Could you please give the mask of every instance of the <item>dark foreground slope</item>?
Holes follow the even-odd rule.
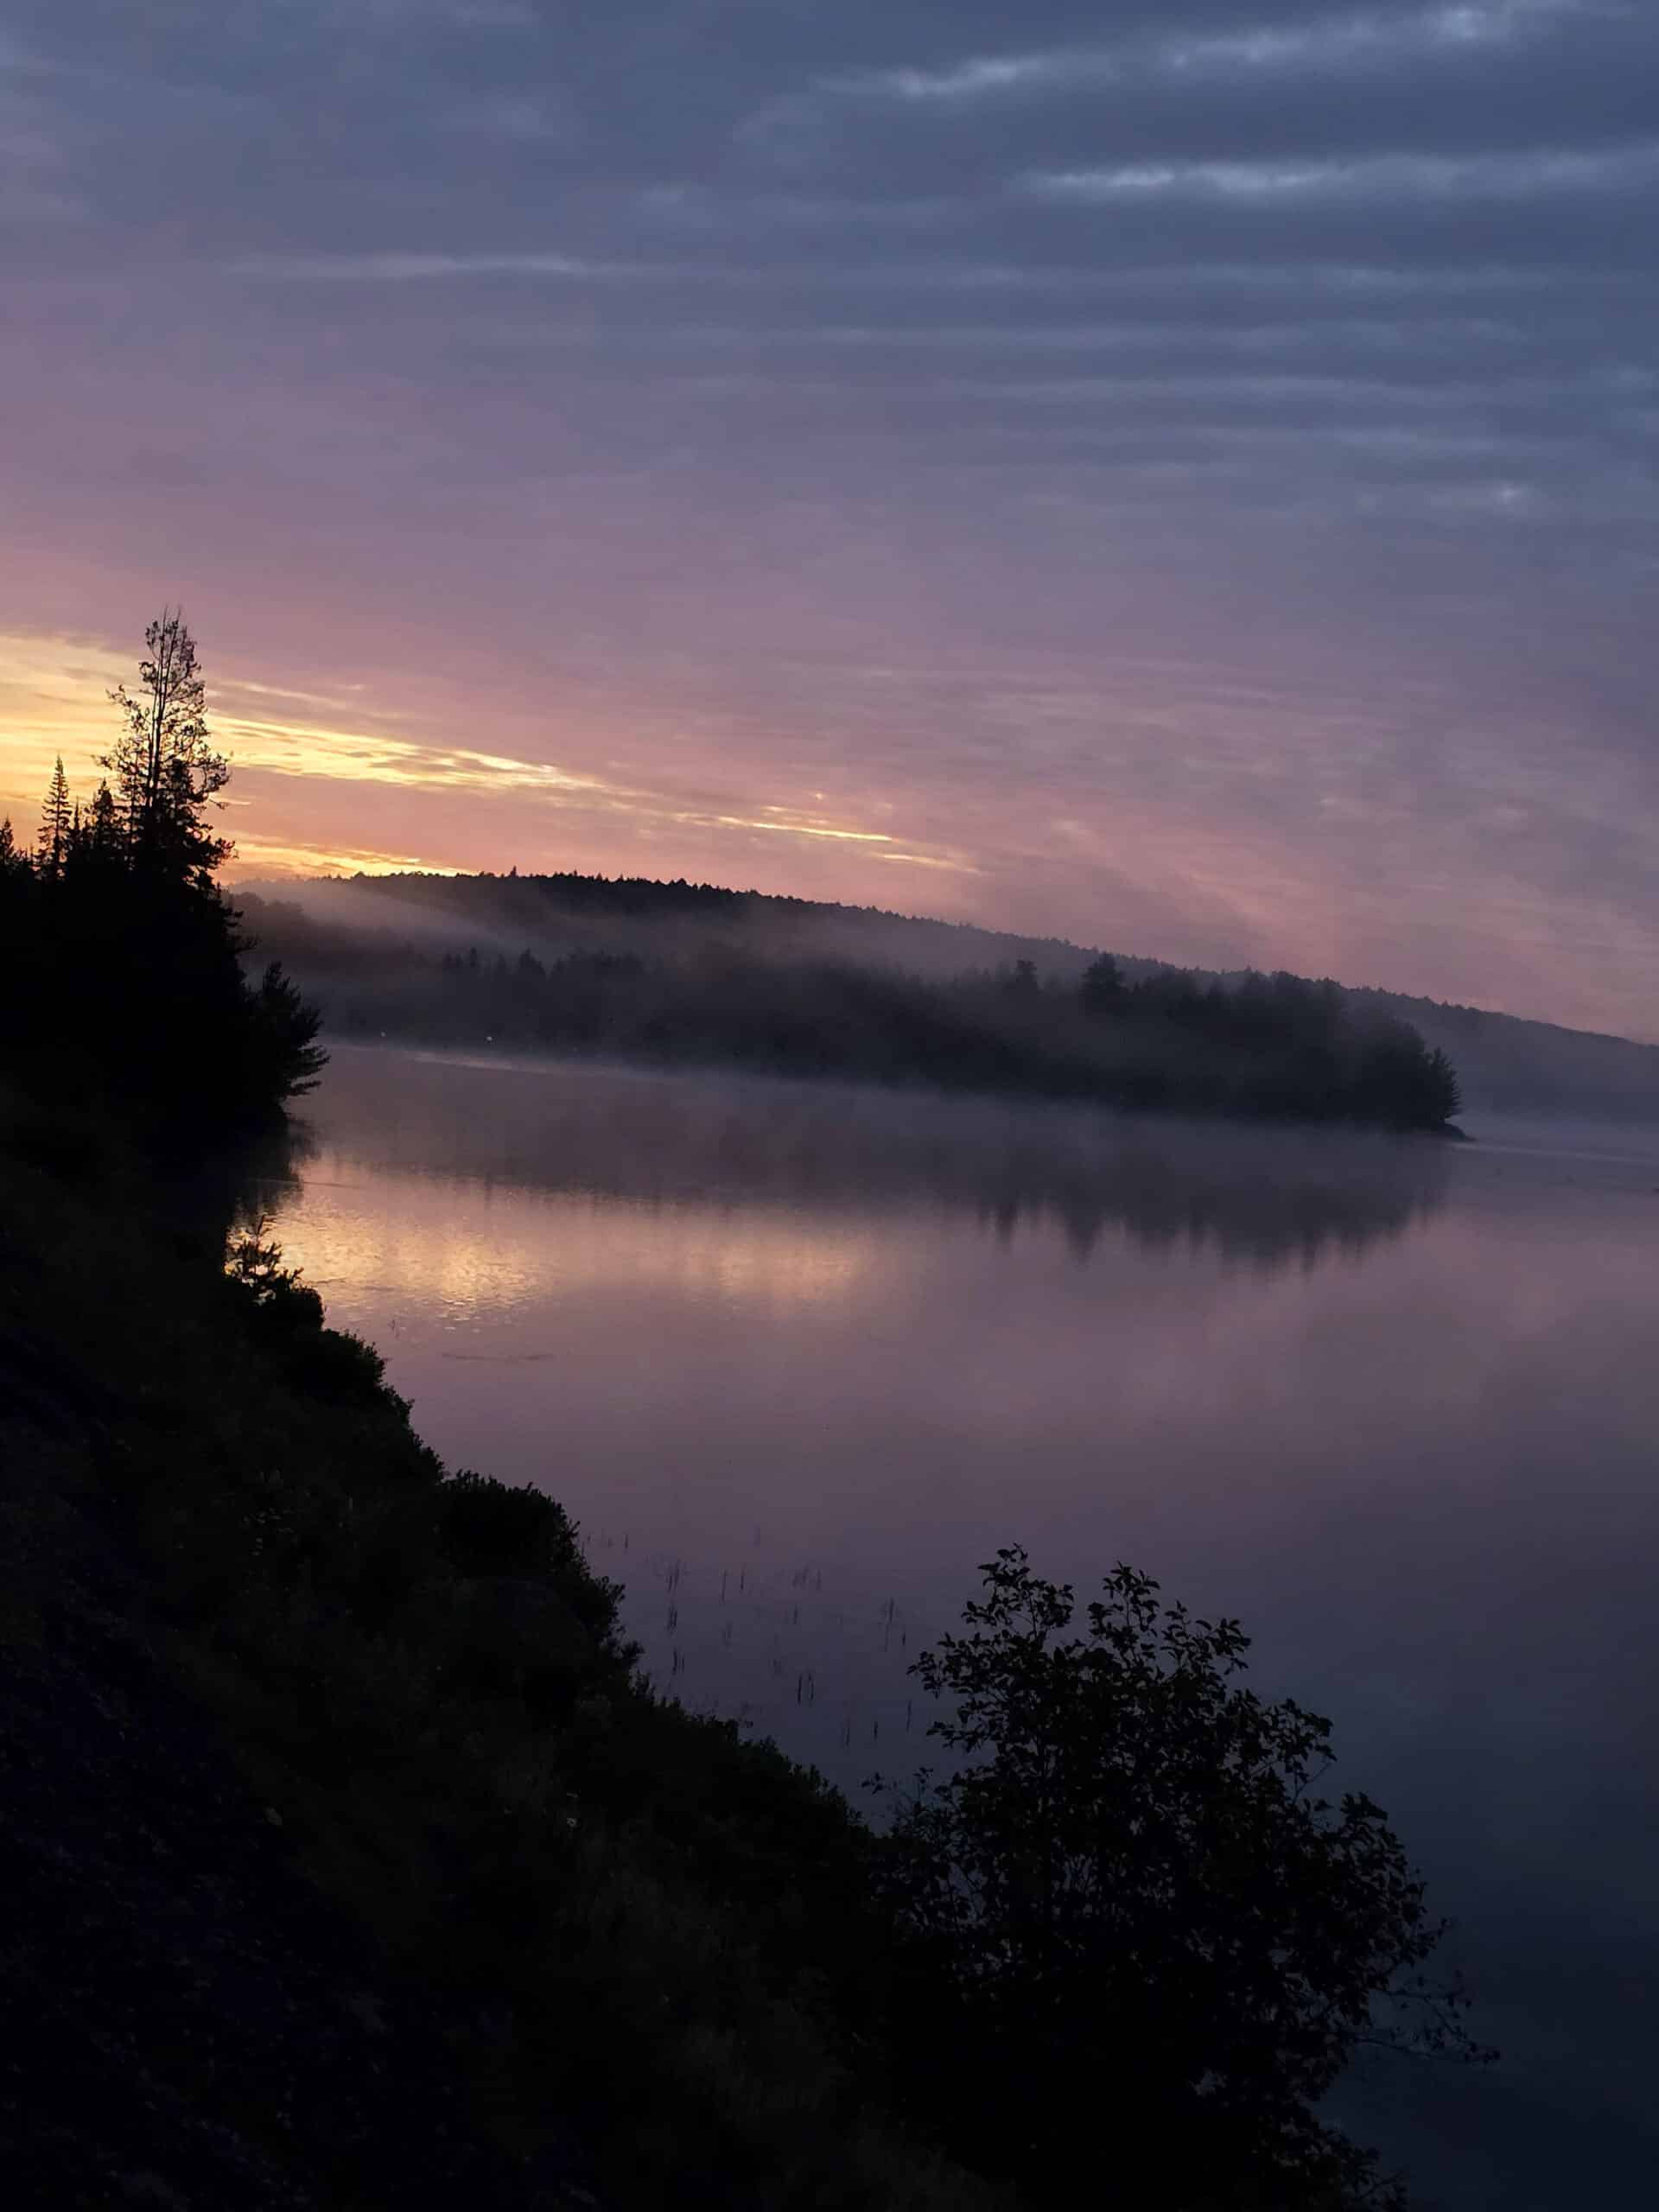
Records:
[[[82,1377],[63,1375],[71,1398],[37,1386],[26,1408],[14,1402],[0,1425],[8,1480],[9,1573],[0,1713],[5,1812],[0,1828],[0,1881],[8,1931],[0,1949],[7,1998],[0,2028],[0,2132],[10,2203],[86,2212],[125,2204],[257,2212],[346,2204],[495,2208],[594,2204],[579,2163],[549,2134],[534,2164],[507,2157],[467,2113],[452,2067],[448,2022],[429,1994],[391,1971],[352,1916],[327,1904],[299,1871],[290,1835],[232,1758],[221,1731],[173,1678],[147,1575],[84,1478],[90,1427]]]
[[[65,1115],[9,1105],[0,1122],[0,1401],[4,1411],[3,1963],[10,2000],[0,2067],[0,2158],[34,2204],[228,2207],[551,2206],[582,2202],[592,2161],[606,2203],[947,2208],[993,2201],[893,2128],[858,2056],[857,2021],[880,1991],[862,1879],[868,1835],[814,1777],[643,1693],[613,1625],[614,1592],[588,1573],[550,1500],[445,1471],[416,1437],[367,1346],[325,1329],[317,1301],[255,1249],[227,1279],[212,1222],[181,1230],[179,1203]]]

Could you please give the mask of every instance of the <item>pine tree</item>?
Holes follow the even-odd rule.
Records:
[[[82,849],[87,858],[107,865],[123,857],[124,842],[115,800],[106,779],[100,779],[83,828]]]
[[[200,674],[195,643],[184,621],[181,609],[165,609],[146,631],[147,658],[140,663],[140,691],[135,698],[124,684],[110,694],[126,724],[111,753],[99,761],[115,778],[115,798],[129,855],[134,866],[204,886],[232,849],[208,827],[208,809],[230,777],[229,761],[212,746],[205,716],[205,681]]]
[[[1090,1014],[1108,1014],[1119,1009],[1125,996],[1125,987],[1122,971],[1116,961],[1110,955],[1102,954],[1084,971],[1081,987],[1081,999],[1085,1011]]]
[[[38,843],[39,856],[43,868],[54,875],[60,872],[71,840],[74,814],[60,754],[57,757],[43,806]]]
[[[28,856],[18,850],[10,816],[0,820],[0,880],[28,868]]]

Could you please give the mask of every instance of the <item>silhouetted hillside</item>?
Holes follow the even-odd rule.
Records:
[[[1659,1046],[1457,1004],[1362,988],[1349,992],[1350,999],[1396,1014],[1411,1023],[1429,1044],[1443,1050],[1456,1065],[1467,1106],[1484,1110],[1597,1115],[1613,1119],[1646,1121],[1659,1118]]]
[[[1022,943],[949,925],[681,883],[512,877],[401,878],[305,888],[307,906],[248,899],[248,918],[266,951],[279,950],[320,998],[336,1033],[411,1039],[443,1046],[550,1052],[1073,1099],[1113,1108],[1440,1130],[1458,1110],[1457,1079],[1447,1059],[1386,1011],[1348,1003],[1336,987],[1285,976],[1205,981],[1146,962],[1125,964],[1053,942],[991,963],[983,954]]]
[[[310,941],[320,952],[338,941],[335,931],[372,931],[429,950],[467,949],[514,957],[527,945],[545,960],[597,950],[657,955],[669,938],[687,951],[722,950],[774,959],[897,968],[925,980],[944,981],[976,969],[1007,967],[1026,957],[1054,980],[1077,982],[1094,954],[1059,938],[1025,937],[926,918],[683,881],[588,876],[573,873],[523,876],[514,874],[448,876],[414,874],[243,886],[244,901],[299,906],[318,929]],[[1165,963],[1127,957],[1120,963],[1134,980]]]
[[[1098,950],[1059,939],[1032,938],[923,918],[681,882],[564,875],[395,876],[254,887],[244,900],[273,947],[312,984],[378,967],[389,974],[407,948],[516,957],[527,947],[544,962],[599,950],[658,957],[668,936],[683,949],[721,948],[784,963],[805,958],[900,969],[909,976],[938,982],[1030,961],[1044,982],[1076,985]],[[1373,988],[1344,985],[1349,1003],[1411,1024],[1429,1047],[1442,1050],[1455,1067],[1465,1108],[1472,1111],[1573,1112],[1639,1120],[1659,1118],[1659,1046],[1491,1011]],[[1181,970],[1145,955],[1113,955],[1126,982],[1181,972],[1200,988],[1238,986],[1243,971]],[[264,912],[267,900],[288,909],[280,918]]]

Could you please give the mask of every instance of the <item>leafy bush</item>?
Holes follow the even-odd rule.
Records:
[[[569,1569],[577,1559],[575,1531],[563,1507],[548,1495],[531,1486],[510,1487],[493,1478],[463,1469],[446,1481],[440,1494],[439,1540],[445,1557],[460,1573],[468,1576],[526,1574]]]
[[[1363,2033],[1467,2053],[1456,1989],[1432,1989],[1420,1971],[1443,1932],[1380,1808],[1363,1795],[1318,1796],[1329,1754],[1330,1723],[1288,1700],[1269,1704],[1234,1682],[1249,1643],[1235,1621],[1206,1622],[1160,1601],[1155,1581],[1120,1565],[1086,1612],[1087,1633],[1067,1639],[1074,1592],[1035,1576],[1022,1549],[1011,1547],[983,1567],[985,1595],[964,1609],[969,1636],[949,1636],[913,1669],[950,1712],[930,1730],[963,1764],[901,1801],[884,1861],[884,1883],[901,1929],[918,2096],[955,2117],[951,2147],[1052,2201],[1106,2108],[1120,2177],[1156,2186],[1163,2204],[1294,2207],[1338,2202],[1371,2179],[1366,2158],[1317,2120],[1313,2111]]]

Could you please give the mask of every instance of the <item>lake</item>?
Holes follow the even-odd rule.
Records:
[[[977,1563],[1014,1541],[1080,1594],[1122,1558],[1203,1612],[1237,1615],[1255,1637],[1252,1681],[1332,1716],[1342,1783],[1380,1799],[1458,1929],[1446,1951],[1479,1991],[1475,2031],[1503,2055],[1481,2073],[1393,2057],[1374,2061],[1344,2093],[1338,2117],[1411,2170],[1421,2204],[1477,2212],[1557,2212],[1648,2196],[1659,2130],[1659,1133],[1472,1122],[1473,1145],[1118,1121],[1074,1109],[703,1075],[445,1058],[340,1046],[308,1114],[312,1155],[266,1195],[285,1254],[325,1295],[332,1320],[373,1339],[426,1439],[451,1463],[546,1486],[577,1518],[593,1565],[620,1580],[647,1671],[691,1707],[741,1719],[858,1794],[870,1771],[906,1775],[926,1757],[926,1710],[906,1670],[975,1589]]]

